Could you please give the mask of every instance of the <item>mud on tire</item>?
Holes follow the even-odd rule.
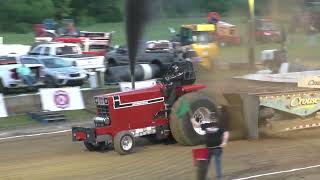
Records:
[[[203,144],[205,139],[204,133],[203,136],[196,132],[190,120],[191,118],[198,109],[206,109],[210,112],[216,112],[217,115],[217,107],[213,101],[203,94],[199,93],[191,93],[183,96],[176,101],[173,106],[171,111],[170,118],[170,127],[172,134],[174,138],[179,144],[186,145],[194,145]],[[190,105],[191,111],[191,112],[186,114],[181,118],[177,117],[176,112],[177,112],[182,100],[182,98],[186,98]]]

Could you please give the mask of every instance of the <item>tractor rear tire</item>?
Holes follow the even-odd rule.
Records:
[[[115,137],[113,143],[114,141],[114,147],[115,151],[119,153],[121,155],[126,155],[132,153],[134,149],[135,145],[135,138],[132,133],[131,133],[128,131],[120,131]]]
[[[84,141],[84,144],[86,148],[90,151],[102,151],[106,149],[107,149],[107,144],[106,146],[105,142],[100,142],[96,144],[90,143],[92,142]]]
[[[186,145],[194,145],[203,144],[205,141],[205,132],[200,129],[202,128],[196,128],[192,126],[191,120],[191,116],[200,115],[204,121],[205,120],[209,119],[210,112],[215,112],[217,117],[218,116],[216,104],[206,96],[200,93],[189,93],[179,98],[174,104],[171,110],[170,119],[170,126],[171,132],[174,138],[179,144]],[[177,116],[178,109],[182,101],[182,98],[186,98],[190,106],[191,112],[184,114],[182,118]]]

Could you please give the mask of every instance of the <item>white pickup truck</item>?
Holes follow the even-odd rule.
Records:
[[[4,56],[17,57],[17,56],[26,55],[30,50],[31,46],[27,45],[17,44],[0,44],[0,56]]]
[[[78,44],[66,43],[53,42],[49,42],[47,43],[43,43],[39,44],[32,48],[28,55],[37,56],[57,56],[65,60],[68,60],[73,62],[74,66],[76,66],[86,70],[91,71],[98,72],[96,71],[104,72],[105,70],[105,63],[104,56],[97,56],[82,54],[81,48],[80,48]]]
[[[22,81],[18,75],[17,70],[21,65],[22,64],[18,64],[15,58],[16,57],[2,57],[4,56],[0,57],[0,93],[7,93],[8,90],[11,89],[25,88],[29,86],[24,82]],[[43,76],[41,72],[41,70],[43,66],[42,64],[29,64],[25,66],[29,67],[32,71],[32,73],[35,77],[36,82],[32,85],[35,87],[39,87],[44,85],[43,80]]]

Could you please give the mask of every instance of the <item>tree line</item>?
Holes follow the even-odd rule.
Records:
[[[77,24],[86,25],[101,22],[117,22],[122,21],[122,14],[120,10],[119,0],[0,0],[0,31],[19,32],[23,33],[26,32],[31,31],[32,24],[42,23],[43,19],[50,18],[54,19],[58,22],[63,19],[67,19],[71,18],[75,20]]]
[[[77,25],[87,25],[104,22],[119,22],[124,20],[124,0],[0,0],[0,31],[15,32],[25,33],[32,30],[32,24],[41,23],[44,19],[49,18],[55,19],[58,22],[64,19],[74,19]],[[163,17],[181,17],[203,15],[211,11],[215,11],[221,14],[226,14],[235,9],[240,10],[246,13],[248,8],[248,0],[150,0],[153,1],[152,11],[155,15]],[[257,9],[264,10],[270,1],[262,0],[256,0]]]

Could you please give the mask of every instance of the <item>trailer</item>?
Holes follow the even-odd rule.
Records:
[[[257,139],[262,135],[271,136],[298,130],[320,127],[320,123],[319,114],[317,113],[320,109],[320,91],[314,88],[302,87],[297,87],[297,78],[302,77],[302,74],[315,74],[308,72],[302,73],[287,73],[290,75],[267,75],[269,76],[259,75],[261,77],[268,77],[264,79],[262,78],[251,79],[249,76],[233,79],[226,82],[225,91],[223,95],[227,101],[228,105],[226,106],[229,117],[229,126],[231,133],[237,139]],[[296,78],[291,74],[297,74]],[[310,83],[315,81],[309,80]]]

